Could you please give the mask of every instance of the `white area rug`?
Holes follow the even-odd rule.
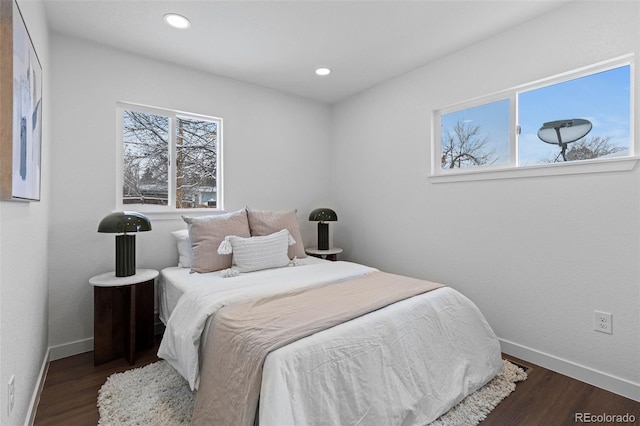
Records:
[[[110,376],[99,391],[98,404],[100,417],[99,425],[133,425],[166,426],[189,425],[196,394],[190,390],[186,381],[164,360],[146,366]],[[527,379],[526,373],[519,367],[503,359],[503,369],[495,378],[482,388],[469,396],[429,426],[467,426],[476,425],[481,421],[505,398],[515,389],[515,383]]]

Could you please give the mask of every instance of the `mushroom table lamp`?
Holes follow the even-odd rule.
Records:
[[[115,277],[123,277],[135,275],[136,271],[136,261],[135,236],[129,233],[148,231],[152,230],[150,220],[146,216],[136,212],[128,211],[112,213],[104,217],[101,221],[98,227],[98,232],[105,233],[117,233],[116,240]]]
[[[318,250],[329,250],[329,225],[324,222],[334,221],[338,221],[337,215],[334,211],[328,208],[319,208],[312,211],[309,216],[309,221],[318,221]]]

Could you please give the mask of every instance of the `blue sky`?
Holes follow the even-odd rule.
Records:
[[[510,126],[509,122],[510,112],[510,101],[506,99],[458,111],[448,114],[442,116],[442,129],[453,129],[457,122],[462,122],[471,126],[480,126],[483,134],[491,141],[491,147],[494,151],[498,159],[494,164],[503,164],[509,162],[509,138]]]
[[[586,138],[610,136],[612,145],[629,148],[630,137],[630,65],[617,68],[545,87],[518,93],[518,112],[521,129],[519,140],[519,165],[538,164],[554,157],[561,151],[559,147],[542,142],[537,135],[539,128],[546,122],[565,119],[582,118],[592,122],[593,128]],[[444,115],[442,119],[443,128],[452,128],[459,119],[480,126],[491,140],[499,159],[496,163],[508,162],[509,101],[504,100]],[[623,156],[629,151],[622,151]]]

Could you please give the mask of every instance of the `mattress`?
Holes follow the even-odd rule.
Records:
[[[222,291],[232,288],[236,285],[234,280],[226,279],[222,271],[217,271],[209,273],[192,273],[189,268],[177,267],[167,267],[161,271],[159,278],[159,284],[158,288],[159,296],[159,317],[166,327],[169,318],[180,298],[187,291],[200,288],[204,286],[216,287]],[[309,256],[302,259],[296,259],[296,265],[301,266],[321,263],[329,261],[314,257]],[[257,279],[269,271],[258,271],[251,274]]]

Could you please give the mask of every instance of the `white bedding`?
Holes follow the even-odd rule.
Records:
[[[376,269],[349,262],[307,261],[297,266],[270,269],[242,274],[237,276],[224,278],[221,272],[205,274],[186,274],[185,280],[180,282],[179,288],[184,290],[184,294],[180,297],[166,323],[166,329],[157,355],[169,362],[189,383],[192,390],[197,388],[199,381],[199,351],[202,335],[208,318],[221,308],[230,304],[247,302],[278,293],[327,283],[365,274]],[[168,271],[163,270],[162,275],[166,276]]]
[[[475,305],[453,288],[445,287],[396,303],[376,312],[297,341],[271,353],[265,361],[260,398],[259,425],[426,425],[436,419],[469,394],[483,386],[499,372],[502,366],[499,342]]]
[[[394,304],[356,319],[308,337],[272,352],[265,361],[260,400],[259,425],[362,424],[423,425],[435,419],[466,396],[488,382],[502,367],[499,342],[477,307],[465,297],[453,289],[446,287]],[[198,350],[202,334],[209,316],[228,304],[248,301],[281,291],[333,282],[368,273],[376,269],[353,263],[317,261],[310,260],[307,265],[254,272],[230,278],[221,278],[220,273],[190,274],[184,268],[169,268],[162,271],[161,310],[165,316],[167,326],[158,355],[166,360],[196,388],[198,384],[199,368]]]
[[[160,275],[159,296],[159,316],[161,321],[166,325],[170,316],[182,295],[189,290],[201,288],[204,286],[215,288],[216,291],[226,290],[237,286],[236,281],[225,278],[223,272],[219,271],[208,273],[191,273],[189,268],[179,267],[167,267],[161,271]],[[320,263],[325,263],[328,261],[310,256],[302,259],[296,259],[296,265],[301,266]],[[269,271],[254,272],[253,277],[260,276],[260,272],[265,272],[269,273]]]

